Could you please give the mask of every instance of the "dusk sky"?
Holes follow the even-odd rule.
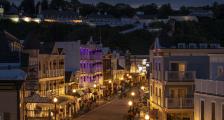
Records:
[[[173,6],[171,7],[178,8],[183,5],[188,6],[197,6],[211,4],[215,2],[216,1],[220,3],[224,3],[224,0],[79,0],[82,2],[96,4],[98,2],[105,2],[113,4],[120,3],[127,3],[133,6],[136,6],[144,4],[156,3],[160,5],[160,4],[169,3]],[[21,0],[11,0],[17,3],[15,4],[19,4]]]

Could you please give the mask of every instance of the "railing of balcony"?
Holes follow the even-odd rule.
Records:
[[[178,82],[183,82],[194,81],[196,76],[196,72],[194,71],[166,71],[165,74],[165,80],[167,81],[171,81],[172,83],[172,81],[176,82],[180,81]]]
[[[166,105],[165,103],[166,108],[173,109],[185,109],[183,108],[188,109],[189,109],[193,108],[193,104],[194,100],[193,98],[166,98]]]
[[[55,77],[63,76],[64,74],[64,69],[54,69],[56,70],[51,70],[45,71],[47,72],[39,75],[41,79],[42,78]]]

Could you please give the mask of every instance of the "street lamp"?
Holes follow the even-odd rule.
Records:
[[[55,115],[54,113],[55,117],[55,120],[56,120],[56,104],[58,101],[59,100],[55,97],[53,100],[53,102],[55,105]]]
[[[76,89],[73,89],[72,92],[75,93],[77,92]]]
[[[95,84],[92,86],[95,88],[98,86]]]
[[[144,90],[146,88],[143,86],[141,86],[141,89]]]
[[[132,101],[129,101],[128,104],[130,107],[134,104],[133,103]]]
[[[131,95],[133,98],[135,96],[135,92],[132,92]]]
[[[145,120],[149,120],[149,115],[147,113],[145,116]]]

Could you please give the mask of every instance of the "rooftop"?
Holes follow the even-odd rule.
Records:
[[[27,74],[23,71],[20,69],[9,69],[5,70],[0,70],[0,80],[25,80],[27,76]]]

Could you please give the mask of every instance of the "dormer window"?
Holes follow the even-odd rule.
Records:
[[[185,43],[178,43],[178,48],[182,49],[185,48],[186,48],[186,47]]]
[[[189,48],[197,48],[197,45],[194,43],[190,43],[189,46]]]

